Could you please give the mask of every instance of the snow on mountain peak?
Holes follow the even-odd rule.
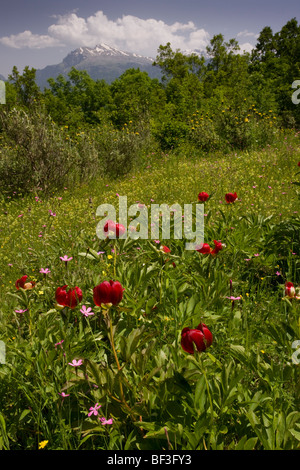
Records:
[[[89,50],[91,54],[98,54],[111,56],[122,55],[129,56],[129,54],[125,52],[113,47],[108,45],[105,43],[101,43],[97,45],[96,45],[94,49],[91,49]]]
[[[76,49],[69,53],[63,60],[64,64],[68,66],[75,66],[85,60],[90,58],[93,59],[104,57],[124,57],[139,59],[145,59],[149,61],[154,61],[151,58],[138,55],[134,53],[126,52],[109,45],[105,43],[98,43],[94,48],[83,46]]]

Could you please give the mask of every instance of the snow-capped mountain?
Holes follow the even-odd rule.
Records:
[[[142,71],[146,71],[151,78],[160,78],[160,71],[155,67],[153,67],[153,59],[149,57],[145,57],[137,54],[120,50],[104,43],[100,43],[93,48],[87,47],[80,47],[72,51],[64,58],[60,64],[48,66],[42,69],[36,71],[36,81],[41,90],[48,85],[47,81],[50,77],[55,79],[60,74],[66,77],[73,66],[79,70],[86,70],[94,80],[103,79],[109,83],[117,78],[129,68],[138,68]]]
[[[63,62],[69,65],[74,66],[83,61],[89,59],[97,59],[105,57],[124,57],[128,58],[132,57],[139,58],[143,57],[138,55],[123,51],[116,48],[108,45],[104,43],[100,43],[102,44],[97,45],[93,48],[85,47],[80,47],[67,55]]]
[[[46,66],[45,68],[36,70],[36,82],[42,91],[48,85],[48,79],[52,78],[56,79],[61,73],[66,79],[72,67],[81,70],[86,70],[94,80],[102,79],[110,83],[121,75],[129,68],[138,68],[142,71],[146,71],[151,78],[161,78],[161,72],[158,67],[153,67],[154,58],[148,57],[122,50],[104,43],[100,43],[94,47],[80,47],[72,51],[58,64]],[[186,55],[194,54],[208,58],[206,51],[198,49],[179,51]],[[6,80],[1,74],[0,80]]]

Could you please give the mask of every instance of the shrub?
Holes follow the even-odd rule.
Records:
[[[99,162],[104,173],[105,173],[113,177],[122,176],[129,172],[138,161],[142,143],[139,134],[131,130],[129,125],[125,125],[123,129],[119,130],[115,129],[112,125],[105,125],[101,127],[94,128],[91,134],[98,156]]]
[[[189,140],[192,145],[199,149],[206,151],[210,151],[219,149],[224,147],[224,143],[221,139],[217,132],[214,124],[211,119],[205,119],[196,115],[196,117],[190,121],[190,125]]]
[[[40,188],[47,192],[63,186],[68,182],[76,180],[82,180],[87,174],[92,172],[90,167],[96,164],[96,155],[92,147],[83,139],[75,145],[64,130],[60,129],[50,118],[41,112],[35,111],[31,113],[21,109],[13,108],[12,111],[1,113],[2,135],[0,170],[0,190],[6,192],[18,191],[23,193]]]
[[[159,144],[162,151],[166,151],[177,148],[180,144],[184,143],[188,134],[188,126],[182,121],[177,119],[167,118],[168,119],[157,122],[153,128],[152,132],[155,139]]]

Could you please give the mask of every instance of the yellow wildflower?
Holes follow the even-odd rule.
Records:
[[[41,441],[39,444],[39,449],[41,449],[45,448],[48,443],[48,440],[43,440],[45,441]]]

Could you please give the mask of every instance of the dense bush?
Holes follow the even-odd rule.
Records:
[[[138,132],[134,132],[129,123],[124,125],[123,129],[120,130],[116,129],[111,125],[105,125],[91,130],[89,134],[98,155],[98,157],[103,173],[112,177],[117,177],[128,173],[139,161],[144,142],[140,137]]]
[[[92,146],[88,144],[88,150],[82,137],[77,147],[66,134],[65,129],[61,129],[45,114],[36,110],[30,113],[23,109],[14,108],[9,111],[1,112],[1,120],[3,131],[1,136],[2,140],[0,166],[0,172],[1,190],[5,192],[17,191],[23,193],[40,188],[46,192],[63,187],[66,183],[77,182],[81,181],[94,171],[97,164],[97,155]]]

